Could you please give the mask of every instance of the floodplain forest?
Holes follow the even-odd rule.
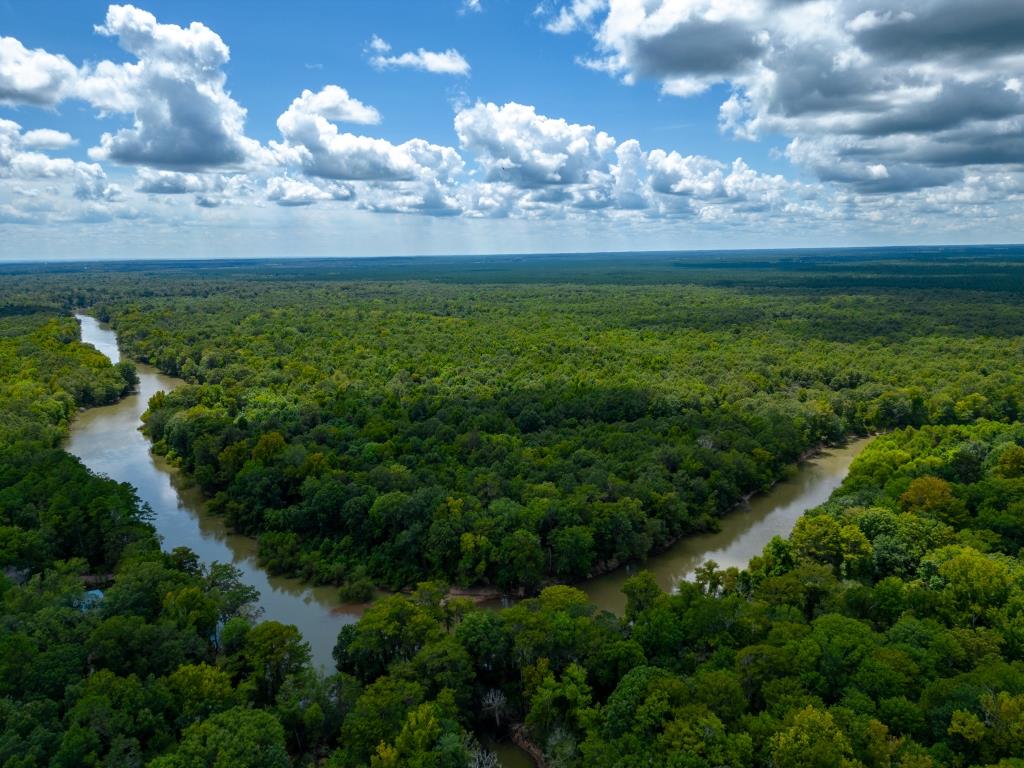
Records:
[[[0,283],[0,766],[442,768],[497,766],[490,744],[515,739],[539,765],[563,768],[1024,768],[1024,251],[979,248],[753,255],[497,258],[482,267],[457,260],[259,263],[8,266]],[[134,389],[137,371],[81,343],[73,311],[86,311],[116,328],[125,359],[153,365],[187,383],[151,399],[142,426],[154,449],[183,470],[231,527],[255,538],[266,569],[337,587],[346,600],[377,599],[337,637],[333,669],[317,669],[296,627],[260,619],[258,595],[230,564],[201,562],[188,548],[163,551],[148,509],[131,486],[94,474],[60,447],[77,410],[113,402]],[[642,569],[644,558],[715,524],[748,495],[766,490],[817,447],[876,433],[830,501],[802,515],[789,537],[776,537],[743,570],[706,563],[669,595]],[[574,584],[625,564],[633,567],[622,617],[595,607]],[[505,608],[479,605],[465,595],[510,597]]]

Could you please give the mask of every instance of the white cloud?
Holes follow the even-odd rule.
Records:
[[[319,201],[336,200],[348,200],[352,198],[353,192],[350,186],[336,183],[328,185],[307,180],[284,177],[273,177],[267,180],[266,189],[266,199],[284,207],[307,206]]]
[[[739,158],[729,165],[710,158],[657,149],[646,152],[635,138],[620,142],[596,128],[538,114],[533,107],[512,103],[499,107],[493,104],[479,104],[456,113],[455,124],[462,148],[473,155],[485,174],[482,181],[466,183],[459,192],[467,217],[557,218],[600,217],[611,219],[693,218],[731,226],[774,215],[785,215],[790,219],[808,214],[802,201],[812,190],[781,177],[758,173]]]
[[[417,162],[417,150],[425,150],[418,154],[434,156],[423,158],[428,162],[436,161],[440,164],[445,162],[445,155],[455,151],[416,139],[397,145],[383,139],[338,132],[337,127],[327,122],[325,130],[310,132],[305,124],[300,130],[284,134],[287,140],[284,144],[272,142],[278,157],[285,165],[298,164],[307,175],[324,178],[342,180],[410,180],[435,169],[432,165],[422,166]]]
[[[817,173],[820,179],[879,194],[961,182],[970,167],[1020,168],[1024,157],[1024,95],[1019,87],[1024,71],[1024,15],[1015,0],[907,0],[889,9],[861,0],[609,0],[605,3],[574,1],[542,8],[547,28],[562,34],[584,27],[592,33],[596,51],[581,64],[620,77],[627,85],[643,77],[659,81],[665,94],[687,98],[724,82],[732,91],[719,110],[721,127],[741,138],[754,139],[766,134],[782,134],[794,141],[787,156]]]
[[[220,185],[217,177],[204,174],[157,171],[141,167],[137,175],[138,181],[136,191],[152,194],[180,194],[205,192],[217,189]]]
[[[610,171],[613,181],[613,193],[618,207],[625,210],[638,210],[646,208],[649,204],[647,191],[645,187],[646,158],[638,140],[632,139],[621,143],[615,150],[617,163],[611,166]]]
[[[298,166],[309,176],[339,180],[395,181],[437,176],[446,177],[462,168],[462,160],[453,149],[432,144],[418,138],[397,145],[383,139],[340,132],[332,120],[352,112],[349,98],[344,90],[337,87],[333,94],[344,94],[346,109],[339,109],[340,99],[323,97],[327,89],[319,94],[304,93],[278,119],[277,124],[285,142],[270,142],[274,155],[281,164]],[[355,101],[362,110],[372,110]]]
[[[667,152],[661,149],[655,149],[648,155],[648,169],[651,174],[651,186],[654,191],[664,194],[692,197],[714,198],[722,195],[722,163],[705,157],[689,155],[681,156],[677,151]]]
[[[195,170],[224,166],[242,166],[260,156],[260,144],[244,135],[245,110],[225,91],[226,76],[221,68],[229,61],[229,48],[217,34],[198,21],[186,27],[159,23],[152,14],[129,5],[111,5],[104,24],[95,27],[99,34],[116,37],[121,47],[138,58],[136,63],[117,64],[102,62],[83,73],[75,93],[103,111],[133,113],[133,127],[102,135],[100,146],[89,150],[93,159],[176,170]]]
[[[587,25],[595,15],[606,8],[609,0],[573,0],[570,4],[561,7],[556,15],[545,24],[545,28],[549,31],[558,34],[567,34]]]
[[[534,188],[554,184],[573,184],[585,181],[588,172],[606,167],[608,154],[614,149],[616,142],[611,136],[588,125],[572,124],[564,120],[538,115],[532,106],[510,102],[500,107],[492,103],[482,103],[460,110],[455,116],[455,128],[461,145],[475,154],[489,181],[506,181],[523,188]]]
[[[54,181],[62,181],[72,197],[80,201],[94,201],[106,203],[117,203],[125,199],[119,185],[109,183],[105,173],[99,164],[82,162],[63,157],[53,157],[35,150],[40,148],[53,149],[69,146],[75,142],[69,134],[49,129],[39,129],[22,133],[20,124],[0,118],[0,180],[12,180],[29,185],[16,187],[15,191],[21,198],[20,209],[34,215],[28,217],[38,221],[38,216],[53,207],[49,204],[41,209],[36,202],[28,202],[40,197],[40,185],[46,184],[49,190]],[[21,221],[24,217],[9,217],[11,221]],[[59,187],[52,191],[60,192]]]
[[[79,142],[68,133],[51,129],[36,129],[25,132],[21,138],[22,146],[33,149],[48,150],[61,150],[75,145]]]
[[[480,13],[483,9],[481,4],[481,0],[463,0],[462,5],[459,10],[460,15],[469,12],[476,13]]]
[[[450,48],[444,51],[436,52],[420,48],[413,52],[407,52],[397,55],[385,55],[391,50],[391,46],[375,34],[368,45],[376,54],[370,58],[371,64],[378,69],[401,68],[410,68],[438,74],[469,75],[470,65],[456,49]]]
[[[53,106],[65,98],[73,87],[78,75],[78,70],[67,58],[38,49],[34,50],[27,49],[20,41],[12,37],[0,37],[0,103],[9,105],[26,104],[38,106]]]
[[[10,176],[21,179],[39,179],[68,178],[73,176],[78,163],[68,158],[52,158],[45,154],[37,152],[17,152],[11,157],[7,167]]]
[[[358,195],[358,207],[364,210],[380,213],[420,214],[436,217],[447,217],[460,215],[465,211],[460,196],[463,189],[451,185],[447,185],[435,179],[429,179],[419,182],[402,182],[391,184],[368,184],[363,186]]]
[[[19,123],[0,118],[0,177],[27,179],[71,178],[81,169],[91,176],[106,178],[99,164],[81,162],[61,157],[55,158],[35,150],[41,148],[55,148],[72,145],[74,141],[69,134],[48,129],[23,132]]]
[[[80,200],[115,202],[121,202],[125,198],[119,185],[108,183],[106,176],[101,167],[96,164],[76,163],[74,171],[74,196]]]
[[[315,93],[307,89],[291,103],[287,111],[278,118],[277,124],[282,133],[295,132],[299,124],[311,117],[319,116],[326,120],[362,124],[378,124],[381,119],[379,112],[375,109],[350,96],[346,90],[336,85],[327,85],[320,91]]]
[[[391,45],[377,35],[375,33],[367,45],[368,49],[378,53],[385,53],[391,50]]]
[[[861,13],[846,23],[845,28],[853,33],[861,32],[896,23],[914,20],[914,14],[907,11],[898,12],[888,11],[883,12],[873,9]]]

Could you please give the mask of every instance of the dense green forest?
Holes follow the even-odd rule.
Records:
[[[77,322],[49,306],[7,304],[0,316],[0,599],[0,766],[139,766],[180,743],[179,753],[202,756],[171,765],[212,765],[205,755],[220,755],[221,765],[245,765],[231,756],[265,752],[253,765],[287,765],[283,728],[275,717],[246,705],[277,697],[283,676],[301,669],[309,679],[307,647],[294,629],[268,622],[255,626],[254,591],[239,582],[235,568],[224,564],[200,565],[189,551],[162,553],[147,514],[131,487],[93,474],[58,446],[77,407],[109,403],[135,386],[136,373],[131,363],[114,366],[93,348],[79,343]],[[296,697],[304,690],[295,678],[289,682]]]
[[[426,283],[262,284],[227,282],[200,295],[134,298],[102,304],[128,353],[192,383],[151,402],[145,429],[156,445],[189,473],[235,529],[258,536],[267,567],[322,583],[406,587],[425,579],[529,593],[550,580],[569,581],[644,557],[692,531],[707,529],[745,496],[772,485],[804,451],[849,435],[903,426],[1019,418],[1024,322],[1018,297],[999,300],[969,292],[920,292],[910,304],[901,292],[812,294],[746,291],[700,286],[457,286]]]
[[[450,697],[482,728],[520,720],[554,766],[762,766],[776,768],[1020,765],[1024,747],[1024,576],[1018,554],[1024,535],[1024,427],[982,420],[970,426],[930,426],[898,430],[876,440],[855,463],[850,476],[829,502],[801,519],[789,540],[774,539],[746,571],[720,571],[710,563],[674,595],[663,594],[645,572],[627,581],[628,607],[622,620],[596,611],[576,589],[556,586],[499,613],[446,607],[425,587],[412,598],[394,597],[375,604],[359,624],[342,632],[336,652],[339,668],[367,686],[342,727],[342,747],[333,764],[424,765],[407,739],[427,710],[440,719]]]
[[[77,407],[111,403],[135,385],[136,373],[130,362],[114,367],[100,352],[78,342],[78,327],[75,319],[32,307],[24,307],[21,312],[10,309],[0,315],[0,565],[11,573],[33,573],[55,560],[85,559],[91,568],[108,571],[117,563],[125,547],[133,540],[150,536],[135,505],[132,489],[96,479],[58,446]]]
[[[0,292],[0,767],[44,766],[478,768],[496,765],[478,739],[514,735],[553,767],[780,768],[1022,768],[1024,760],[1024,434],[1020,409],[1024,321],[1014,283],[1021,269],[998,258],[971,269],[957,262],[838,265],[827,280],[819,263],[794,278],[794,270],[715,264],[673,281],[430,280],[429,273],[388,280],[249,269],[12,270]],[[373,582],[411,590],[380,599],[338,637],[334,670],[317,671],[295,627],[259,620],[256,597],[229,565],[200,563],[189,550],[163,551],[131,487],[92,475],[58,445],[76,408],[110,402],[134,386],[135,373],[81,344],[69,308],[85,304],[116,325],[128,355],[184,377],[191,384],[151,402],[145,428],[156,444],[197,481],[232,524],[257,535],[267,566],[359,591]],[[566,581],[645,554],[714,521],[748,493],[772,484],[808,447],[866,431],[883,431],[861,454],[841,488],[741,571],[708,564],[670,596],[643,572],[627,581],[624,616],[600,611]],[[447,596],[453,583],[535,594],[499,611]]]

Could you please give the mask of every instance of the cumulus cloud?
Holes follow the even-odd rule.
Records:
[[[52,129],[35,129],[24,133],[21,138],[21,142],[24,147],[43,150],[60,150],[73,146],[79,143],[69,133]]]
[[[814,2],[691,0],[610,0],[591,4],[577,0],[548,9],[546,27],[561,34],[585,27],[592,33],[596,50],[582,64],[615,75],[628,84],[639,78],[657,79],[666,94],[688,98],[718,83],[729,84],[731,92],[719,109],[722,129],[751,140],[766,134],[783,134],[793,141],[786,156],[816,172],[821,180],[850,185],[863,193],[903,191],[961,182],[970,166],[1020,166],[1024,153],[1024,14],[1014,0],[904,0],[898,8],[882,9],[867,0],[818,0]]]
[[[39,129],[22,133],[21,126],[13,121],[0,119],[0,179],[20,184],[12,189],[20,199],[16,205],[9,206],[6,218],[10,223],[37,222],[55,207],[52,203],[40,204],[39,200],[44,190],[49,196],[62,190],[53,183],[62,183],[65,190],[76,200],[92,203],[119,203],[125,198],[119,185],[110,183],[100,164],[83,162],[64,157],[53,157],[39,150],[60,149],[76,143],[69,134],[49,129]]]
[[[119,185],[108,183],[106,176],[101,167],[96,164],[76,163],[74,171],[74,196],[80,200],[114,202],[120,202],[125,198]]]
[[[327,123],[325,129],[312,132],[304,125],[302,131],[285,133],[286,143],[272,143],[282,164],[298,164],[307,175],[335,180],[392,181],[415,179],[418,175],[444,170],[445,164],[454,164],[456,153],[452,149],[430,144],[418,138],[397,145],[383,139],[340,132],[332,123]]]
[[[723,224],[749,222],[754,217],[785,213],[788,219],[810,215],[804,200],[812,190],[778,175],[761,174],[738,158],[729,165],[710,158],[659,149],[645,151],[635,138],[619,143],[607,133],[592,127],[542,115],[530,106],[512,103],[501,106],[480,103],[458,111],[454,121],[463,151],[472,152],[485,177],[467,184],[458,192],[467,216],[543,218],[598,215],[608,218],[696,218]]]
[[[595,15],[607,7],[607,0],[574,0],[569,4],[561,7],[555,16],[546,22],[545,27],[548,31],[558,34],[567,34],[588,24]],[[540,12],[543,13],[543,7],[540,7]]]
[[[388,55],[391,49],[390,44],[374,34],[367,46],[374,54],[369,61],[377,69],[408,68],[439,74],[468,75],[471,69],[469,63],[456,49],[450,48],[444,51],[435,52],[420,48],[416,50],[395,55]]]
[[[383,139],[342,132],[334,122],[355,111],[363,118],[377,117],[377,112],[350,98],[344,90],[335,86],[329,86],[316,95],[306,91],[276,121],[285,142],[270,142],[274,155],[281,164],[299,166],[306,175],[333,180],[393,181],[430,177],[447,177],[462,167],[462,159],[453,149],[432,144],[421,139],[414,139],[397,145]],[[358,105],[359,110],[353,110],[351,101]],[[340,107],[344,95],[344,108]]]
[[[375,109],[350,96],[346,90],[336,85],[327,85],[320,91],[315,93],[307,89],[291,103],[287,111],[278,118],[277,124],[283,133],[296,130],[300,123],[311,116],[319,116],[326,120],[362,124],[378,124],[381,119],[379,112]]]
[[[204,192],[217,188],[217,183],[210,176],[201,174],[164,171],[155,171],[143,168],[139,170],[137,180],[136,191],[152,194],[180,194]]]
[[[0,176],[24,180],[59,179],[75,179],[76,183],[100,190],[108,197],[115,197],[117,188],[106,185],[106,176],[100,165],[73,160],[65,157],[52,157],[37,149],[57,149],[75,144],[74,140],[69,134],[49,129],[41,129],[23,132],[19,123],[0,118]]]
[[[616,145],[615,139],[589,125],[574,124],[561,119],[538,115],[532,106],[511,102],[499,107],[492,103],[479,103],[458,112],[455,118],[455,129],[461,145],[475,154],[489,181],[506,181],[523,188],[535,188],[551,184],[573,184],[585,182],[590,171],[606,168],[608,155]]]
[[[49,53],[41,49],[29,50],[16,38],[0,36],[0,104],[12,105],[25,104],[40,106],[54,106],[70,94],[78,76],[78,70],[66,57]]]
[[[230,202],[250,201],[255,199],[261,183],[257,175],[246,173],[185,173],[141,168],[137,170],[135,191],[151,196],[180,196],[192,194],[194,203],[201,208],[214,208]]]
[[[94,159],[176,170],[192,170],[231,165],[241,166],[259,153],[259,143],[244,136],[245,110],[225,91],[226,76],[221,68],[229,61],[229,49],[220,36],[198,21],[186,27],[159,23],[152,14],[129,5],[111,5],[103,25],[96,26],[97,33],[116,38],[121,47],[138,58],[136,63],[114,64],[105,61],[84,73],[76,92],[101,110],[133,113],[133,127],[102,135],[100,146],[89,151]]]
[[[365,184],[360,192],[357,205],[361,209],[378,213],[390,213],[417,214],[438,217],[447,217],[461,215],[465,210],[461,187],[443,183],[435,179],[429,179],[419,182],[401,182],[393,184]]]
[[[335,183],[324,184],[323,182],[318,183],[308,180],[280,176],[268,179],[266,186],[266,199],[285,207],[306,206],[321,201],[335,200],[342,201],[351,199],[354,195],[351,185]]]

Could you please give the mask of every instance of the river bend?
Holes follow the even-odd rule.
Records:
[[[167,550],[183,545],[194,550],[203,562],[229,562],[241,570],[243,581],[259,590],[264,618],[296,625],[312,647],[314,662],[328,670],[334,665],[331,654],[340,627],[358,620],[362,607],[340,604],[334,587],[310,587],[295,579],[271,576],[257,563],[255,539],[229,532],[221,519],[206,512],[202,495],[160,456],[154,455],[139,429],[149,398],[159,390],[170,391],[185,382],[162,374],[150,365],[138,364],[139,390],[115,404],[86,410],[73,422],[66,448],[94,472],[134,485],[140,498],[154,510],[153,522]],[[696,567],[710,558],[722,567],[746,565],[774,535],[787,536],[801,513],[826,501],[846,475],[851,464],[870,439],[860,439],[840,448],[829,449],[800,464],[795,474],[721,519],[718,532],[690,536],[640,566],[653,572],[662,588],[670,591],[682,580],[691,578]],[[626,603],[620,587],[633,569],[620,569],[579,585],[599,607],[621,614]],[[88,315],[78,314],[83,341],[97,348],[115,362],[121,360],[115,332]]]

